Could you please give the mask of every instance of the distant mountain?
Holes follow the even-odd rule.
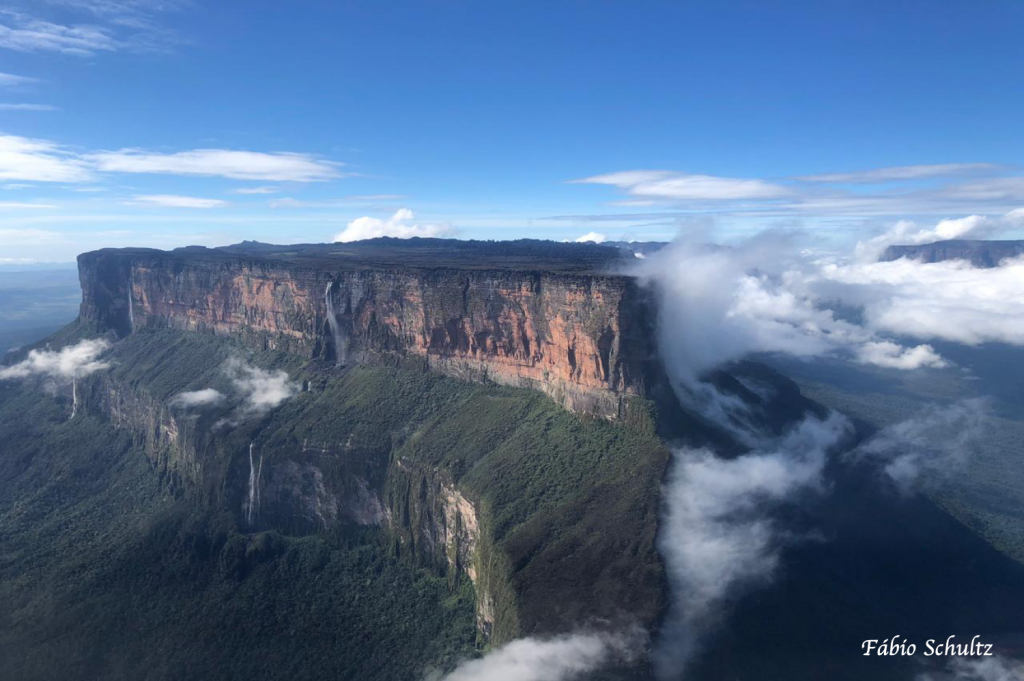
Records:
[[[927,244],[915,245],[896,245],[888,247],[881,257],[881,261],[893,261],[904,257],[930,263],[957,259],[967,260],[977,267],[991,268],[999,265],[1000,261],[1024,254],[1024,240],[947,240]]]

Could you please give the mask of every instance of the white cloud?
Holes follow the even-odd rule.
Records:
[[[0,210],[9,209],[54,209],[58,206],[51,204],[32,203],[24,202],[10,202],[0,201]]]
[[[591,231],[574,240],[577,243],[587,243],[587,242],[599,244],[605,242],[609,238],[605,234]]]
[[[7,73],[0,72],[0,87],[10,87],[40,82],[39,79]]]
[[[448,675],[431,674],[427,676],[427,681],[564,681],[583,678],[615,659],[631,657],[637,636],[633,635],[625,636],[602,633],[579,633],[547,639],[529,638],[515,640],[491,652],[482,658],[463,662]]]
[[[878,259],[889,245],[919,245],[943,240],[985,238],[1003,229],[1013,226],[1024,217],[1018,213],[1019,209],[998,218],[991,218],[981,215],[972,215],[960,218],[941,220],[931,227],[920,227],[914,221],[900,220],[886,232],[865,241],[858,242],[855,248],[855,256],[861,261],[873,261]]]
[[[84,158],[102,172],[137,173],[206,176],[214,176],[240,180],[310,182],[333,179],[339,176],[338,168],[341,164],[316,158],[307,154],[287,152],[268,153],[219,149],[200,149],[167,154],[151,153],[134,149],[123,149],[116,152],[103,152],[88,154]]]
[[[171,407],[189,408],[205,406],[219,403],[225,399],[225,395],[213,388],[204,389],[179,393],[171,398],[168,403]]]
[[[282,402],[298,393],[299,387],[284,370],[267,371],[245,363],[236,358],[232,358],[225,364],[224,371],[244,400],[242,409],[243,415],[252,415],[264,413],[279,406]]]
[[[241,188],[233,190],[233,193],[244,195],[259,195],[279,193],[280,189],[276,187],[268,186],[261,186],[259,187],[255,187]]]
[[[0,16],[7,16],[6,23],[0,23],[0,47],[22,52],[53,52],[76,56],[94,56],[97,52],[114,51],[120,46],[112,31],[104,27],[92,25],[64,25],[41,20],[17,12],[0,11]]]
[[[164,207],[187,208],[195,208],[200,209],[222,207],[228,205],[226,201],[215,199],[204,198],[173,195],[136,195],[133,200],[134,203]]]
[[[821,295],[844,300],[863,309],[865,326],[878,332],[924,339],[940,339],[970,345],[988,342],[1000,342],[1024,346],[1024,259],[1007,260],[997,268],[975,268],[965,261],[946,261],[926,264],[904,260],[864,264],[825,264],[808,280],[807,284],[820,289]]]
[[[948,366],[947,362],[941,358],[930,345],[921,345],[911,348],[906,348],[896,343],[889,341],[873,341],[865,343],[856,349],[857,362],[894,369],[909,370],[925,367],[935,367],[939,368]]]
[[[979,399],[968,399],[946,406],[930,407],[914,417],[883,429],[846,456],[870,460],[882,465],[885,472],[902,491],[907,492],[919,486],[936,486],[958,474],[983,442],[983,433],[992,424],[987,402]]]
[[[664,494],[667,509],[658,539],[674,598],[654,658],[658,678],[679,678],[703,637],[719,623],[723,605],[740,590],[769,581],[776,571],[786,536],[777,529],[769,514],[772,509],[792,499],[797,493],[820,488],[827,452],[850,432],[850,423],[843,417],[834,413],[824,420],[808,417],[783,438],[762,440],[750,454],[731,459],[719,458],[708,449],[675,451]]]
[[[1024,201],[1024,177],[1008,177],[1006,178],[992,178],[956,185],[945,190],[948,195],[955,198],[972,201],[1010,200],[1015,202]]]
[[[627,191],[630,195],[643,198],[688,201],[716,201],[746,199],[769,199],[787,197],[791,192],[786,187],[758,179],[729,178],[704,175],[688,175],[665,171],[626,171],[584,178],[573,182],[611,185]]]
[[[917,165],[889,167],[856,172],[825,174],[806,176],[797,179],[811,182],[834,183],[880,183],[896,181],[906,181],[982,171],[991,171],[1001,169],[998,165],[986,163],[953,163],[949,164]]]
[[[25,360],[8,367],[0,368],[0,379],[16,379],[39,375],[70,380],[83,377],[100,370],[109,368],[109,364],[98,360],[98,357],[110,347],[110,343],[101,339],[81,340],[75,345],[67,346],[58,351],[46,350],[31,350]]]
[[[951,341],[971,345],[994,341],[1024,346],[1024,257],[1006,261],[998,268],[976,268],[961,260],[925,264],[903,259],[890,262],[831,261],[815,258],[781,236],[763,235],[733,248],[708,248],[680,241],[636,263],[636,271],[659,295],[661,347],[673,349],[666,359],[667,368],[682,384],[694,388],[703,372],[752,352],[777,352],[799,357],[835,355],[878,366],[905,370],[946,365],[930,344],[908,345],[906,339]],[[850,318],[849,309],[860,313]]]
[[[380,237],[395,237],[399,238],[452,236],[458,232],[448,223],[420,224],[413,224],[414,214],[411,210],[403,208],[386,220],[367,216],[358,218],[350,222],[344,231],[335,236],[334,242],[349,242]]]
[[[700,376],[720,364],[741,358],[752,352],[775,352],[800,357],[811,357],[829,354],[852,355],[863,362],[878,359],[890,367],[897,363],[903,368],[916,368],[913,361],[933,364],[940,360],[927,348],[907,350],[869,344],[883,342],[874,329],[844,320],[825,304],[826,295],[817,291],[820,264],[806,259],[786,237],[761,236],[734,248],[711,248],[679,241],[636,263],[636,271],[644,282],[653,285],[659,298],[659,335],[661,347],[672,350],[665,357],[666,367],[677,383],[692,391],[702,391]],[[716,399],[708,407],[718,407]]]
[[[49,141],[10,135],[0,135],[0,180],[15,180],[45,182],[82,182],[94,179],[86,163],[55,143]]]
[[[408,198],[408,196],[399,194],[374,194],[372,195],[354,195],[345,197],[346,200],[351,201],[396,201]]]
[[[18,111],[45,112],[58,111],[59,107],[45,104],[27,103],[0,103],[0,110],[5,111]]]

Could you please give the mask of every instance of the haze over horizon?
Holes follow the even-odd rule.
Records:
[[[381,235],[506,239],[522,238],[671,240],[680,230],[709,229],[726,241],[769,228],[807,230],[821,245],[840,248],[890,229],[902,219],[930,228],[941,220],[981,215],[995,221],[1024,206],[1024,178],[1017,118],[1022,96],[1010,84],[1024,65],[1017,29],[1024,9],[1019,3],[953,4],[809,3],[648,4],[643,10],[616,3],[530,3],[513,7],[399,2],[382,11],[357,3],[250,3],[244,16],[223,5],[184,0],[12,0],[0,8],[0,262],[68,261],[83,250],[112,246],[224,245],[247,239],[283,243],[349,240]],[[1002,235],[1020,236],[1017,220],[1000,222]]]

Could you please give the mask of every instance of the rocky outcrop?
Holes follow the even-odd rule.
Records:
[[[278,349],[337,362],[386,362],[415,357],[443,374],[541,390],[569,409],[615,418],[623,414],[625,398],[645,394],[654,355],[649,330],[651,319],[645,295],[631,277],[617,274],[462,266],[413,267],[346,261],[338,266],[231,252],[195,256],[190,253],[124,249],[92,252],[78,257],[83,291],[81,319],[122,335],[153,326],[230,335],[253,347]]]
[[[395,539],[396,550],[422,563],[430,564],[447,575],[453,587],[462,579],[469,578],[477,595],[477,627],[482,640],[491,640],[496,631],[504,633],[518,630],[518,621],[511,599],[507,597],[510,589],[507,566],[497,559],[488,535],[484,531],[478,504],[466,497],[451,481],[446,474],[399,457],[394,463],[387,482],[388,526]]]

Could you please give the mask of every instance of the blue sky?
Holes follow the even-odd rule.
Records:
[[[247,238],[274,242],[323,241],[377,234],[453,234],[465,238],[575,238],[592,231],[614,238],[669,240],[678,230],[712,223],[726,239],[768,227],[803,228],[833,244],[883,230],[902,218],[930,226],[941,219],[988,214],[1013,236],[1019,221],[998,218],[1024,205],[1020,112],[1024,109],[1024,2],[728,2],[389,2],[142,0],[34,0],[0,2],[0,193],[0,262],[71,259],[76,253],[103,246],[219,245]]]

